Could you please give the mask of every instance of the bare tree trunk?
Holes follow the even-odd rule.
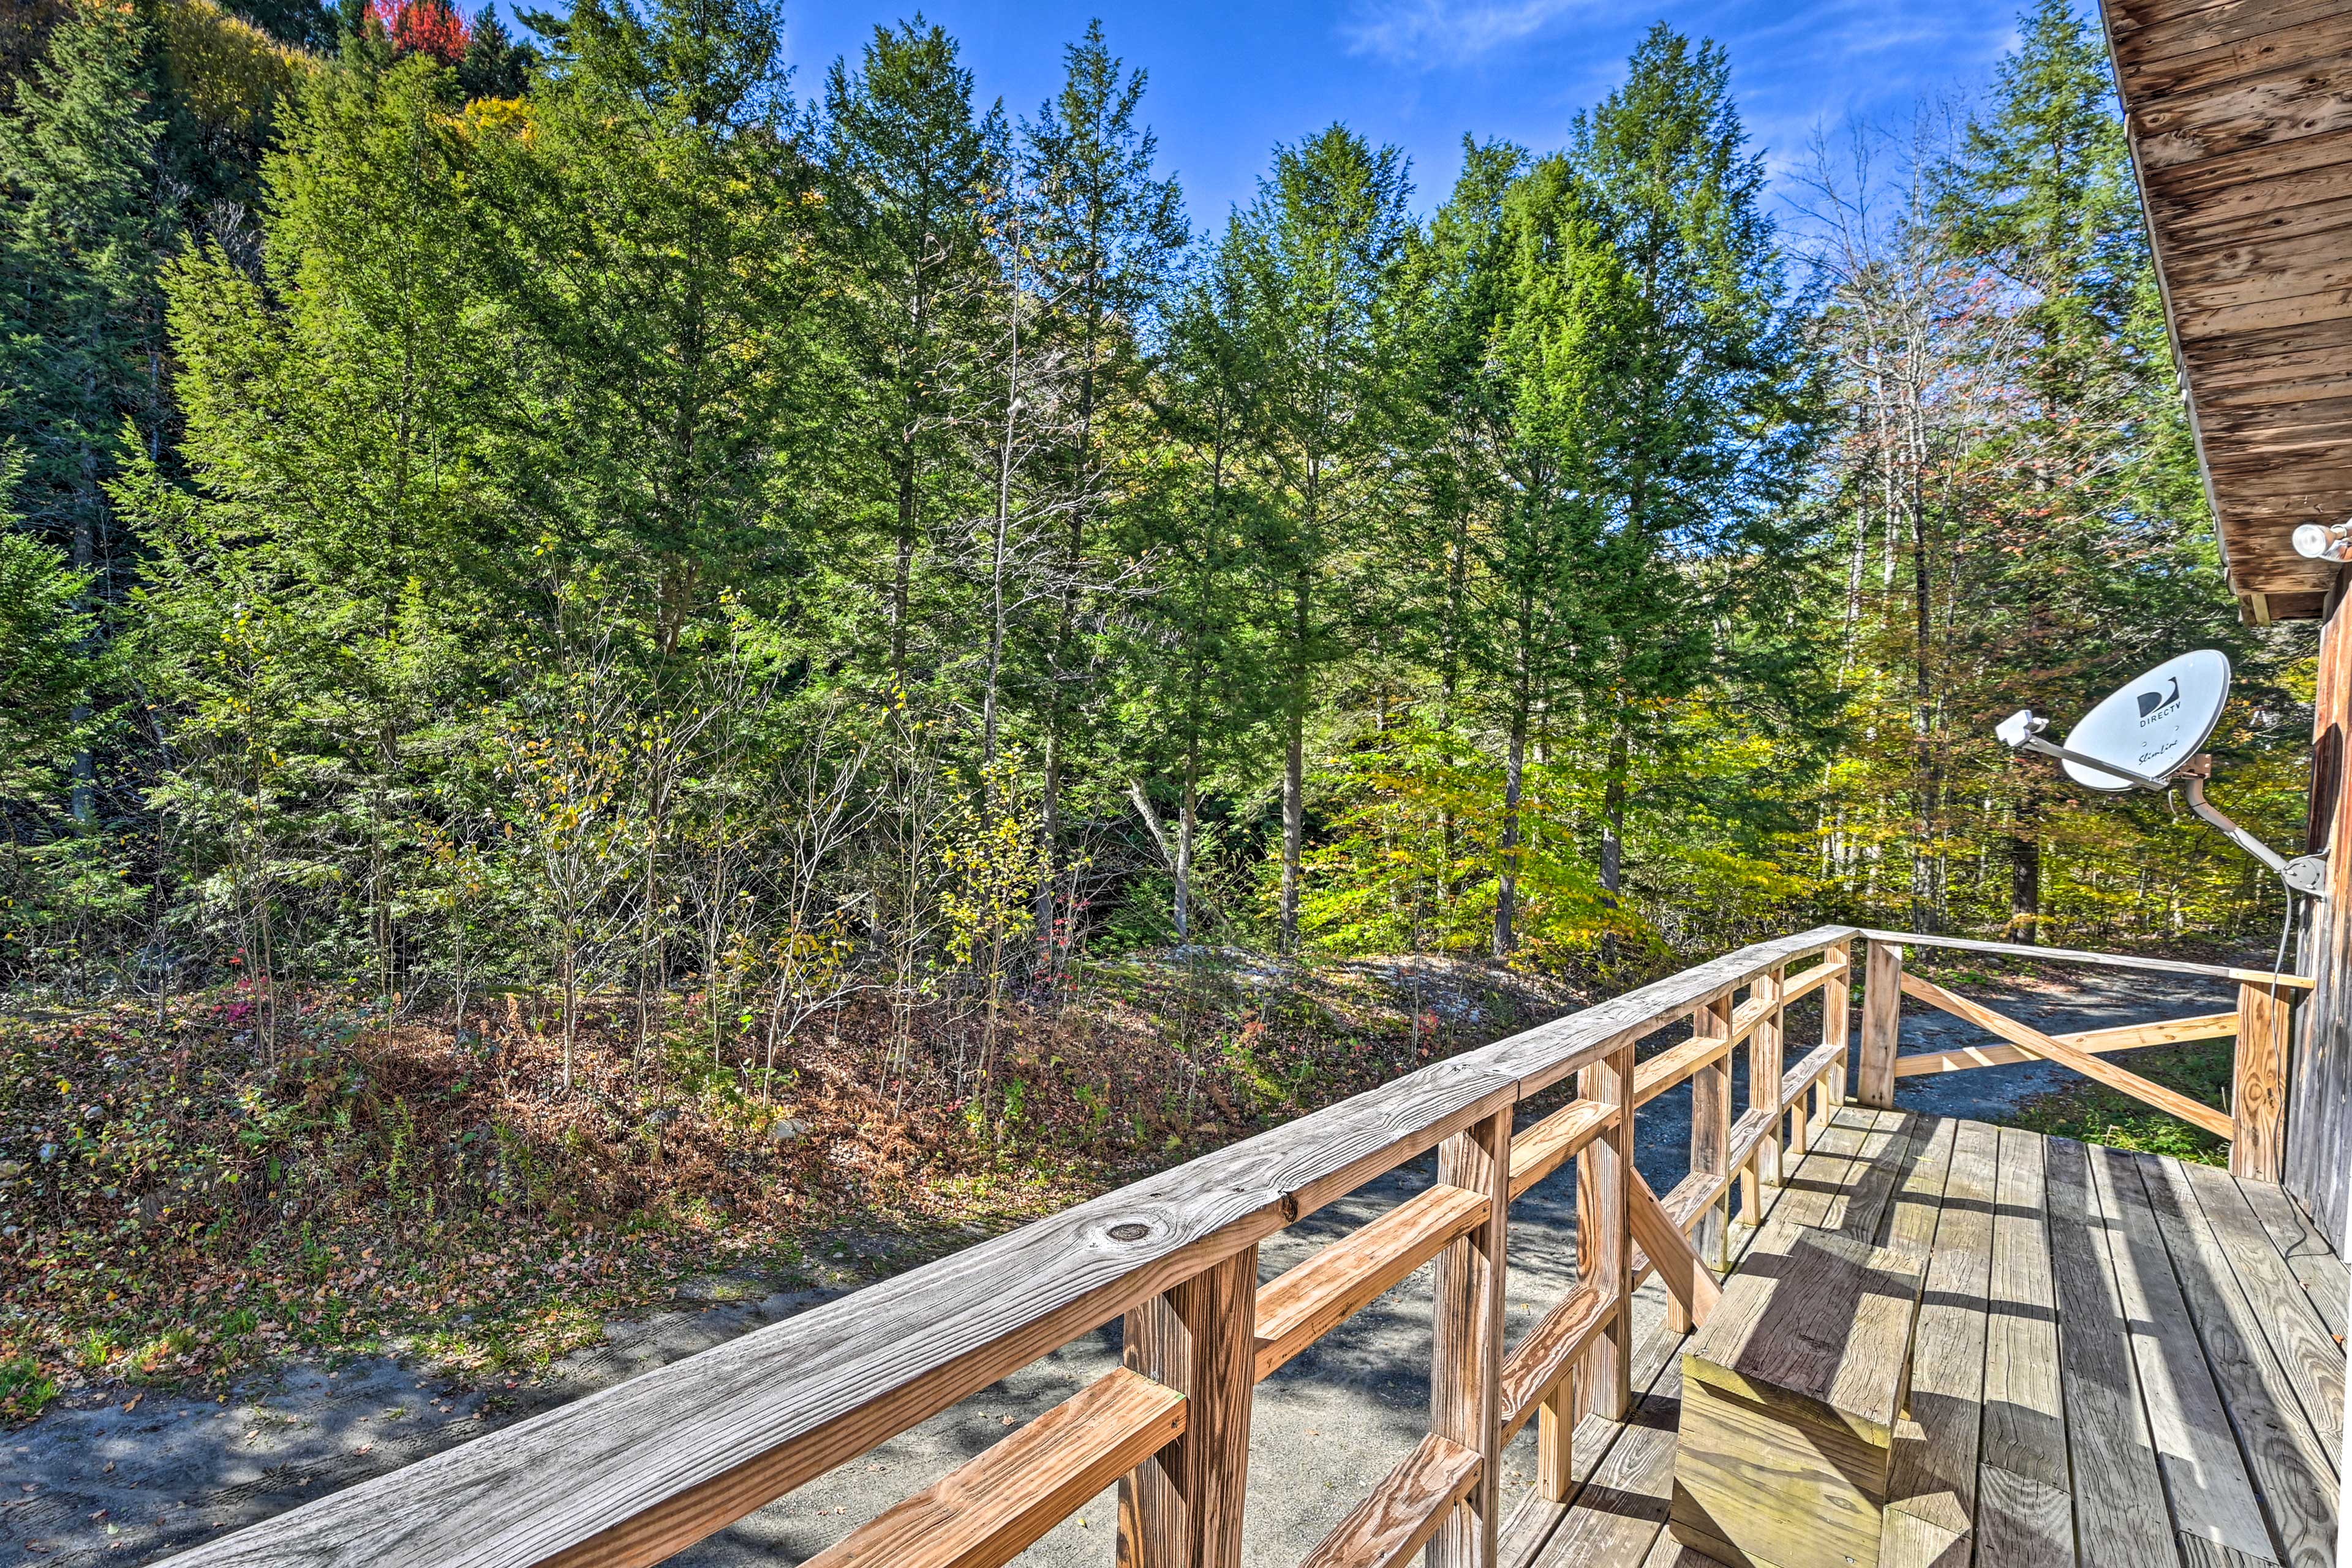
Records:
[[[1303,571],[1293,583],[1295,648],[1287,706],[1283,808],[1284,845],[1280,888],[1279,949],[1286,955],[1296,953],[1298,943],[1298,913],[1304,829],[1304,725],[1307,692],[1307,639],[1310,624],[1311,583]]]
[[[1190,942],[1191,879],[1196,831],[1197,789],[1197,763],[1189,750],[1182,787],[1174,881],[1173,919],[1180,942]]]
[[[1494,957],[1507,961],[1516,950],[1516,900],[1520,865],[1520,814],[1524,790],[1524,764],[1530,706],[1527,657],[1527,621],[1522,616],[1511,724],[1507,751],[1506,784],[1499,858],[1497,896],[1494,932]],[[1529,608],[1523,601],[1522,612]]]
[[[1627,795],[1625,782],[1630,742],[1622,721],[1612,729],[1607,760],[1601,858],[1601,879],[1603,906],[1613,912],[1619,907],[1622,886],[1623,819]],[[1603,932],[1601,950],[1603,963],[1614,965],[1618,958],[1618,942],[1614,930]]]

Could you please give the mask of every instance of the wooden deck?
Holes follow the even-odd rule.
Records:
[[[2347,1271],[2278,1188],[2217,1170],[1987,1126],[1851,1105],[1839,1110],[1782,1189],[1765,1188],[1766,1214],[1918,1252],[1929,1261],[1915,1344],[1911,1416],[1897,1439],[1895,1507],[1881,1568],[2116,1565],[2119,1568],[2334,1568],[2344,1401]],[[1587,1416],[1576,1433],[1577,1490],[1562,1504],[1530,1496],[1504,1527],[1505,1568],[1703,1568],[1665,1532],[1680,1400],[1679,1342],[1652,1310],[1633,1359],[1638,1402],[1622,1425]]]

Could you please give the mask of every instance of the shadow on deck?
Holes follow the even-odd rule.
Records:
[[[1938,1526],[1910,1538],[1890,1533],[1881,1568],[2084,1564],[2333,1568],[2344,1415],[2347,1268],[2278,1188],[2218,1170],[1976,1123],[1852,1106],[1841,1110],[1782,1189],[1767,1191],[1766,1215],[1915,1250],[1930,1260],[1914,1344],[1912,1400],[1895,1455],[1897,1507]],[[1633,1368],[1638,1402],[1622,1425],[1587,1416],[1576,1433],[1576,1491],[1563,1503],[1528,1496],[1503,1529],[1504,1568],[1706,1567],[1665,1532],[1680,1406],[1679,1337],[1666,1333],[1656,1284]]]

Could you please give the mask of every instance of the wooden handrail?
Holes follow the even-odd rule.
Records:
[[[1125,1367],[843,1540],[819,1560],[990,1567],[1007,1561],[1116,1476],[1123,1558],[1136,1568],[1237,1568],[1254,1384],[1418,1268],[1435,1261],[1431,1435],[1313,1553],[1315,1564],[1398,1563],[1425,1545],[1439,1568],[1492,1560],[1503,1443],[1541,1414],[1537,1486],[1547,1498],[1566,1495],[1575,1414],[1620,1418],[1629,1401],[1631,1291],[1654,1269],[1669,1282],[1670,1321],[1703,1319],[1716,1299],[1733,1184],[1750,1215],[1780,1174],[1779,1138],[1804,1152],[1811,1096],[1823,1114],[1845,1096],[1850,994],[1866,949],[1870,981],[1860,1072],[1865,1099],[1894,1091],[1897,999],[1906,991],[1990,1026],[2032,1055],[2168,1096],[2099,1056],[2190,1029],[2259,1037],[2263,1049],[2240,1053],[2239,1099],[2277,1110],[2288,1008],[2265,973],[1827,927],[1751,946],[1416,1073],[811,1311],[182,1554],[179,1564],[454,1564],[465,1568],[635,1568],[655,1563],[1124,1312]],[[2238,980],[2238,1015],[2050,1037],[1902,972],[1900,942]],[[1576,1160],[1581,1279],[1506,1356],[1500,1319],[1511,1200]],[[1260,1287],[1258,1242],[1433,1148],[1439,1182]],[[1686,1079],[1693,1082],[1691,1173],[1660,1198],[1632,1166],[1634,1109]],[[1783,1060],[1789,1004],[1822,990],[1822,1040],[1792,1066]],[[1514,1110],[1573,1075],[1579,1097],[1514,1136]],[[1776,1088],[1733,1121],[1731,1057],[1745,1046],[1752,1081]],[[1686,1016],[1694,1037],[1636,1065],[1635,1043]],[[1919,1072],[1983,1050],[1913,1058]],[[2275,1158],[2275,1138],[2244,1152],[2252,1164]]]
[[[557,1563],[646,1568],[1120,1314],[1171,1293],[1305,1215],[1574,1075],[1622,1058],[1634,1040],[1728,997],[1760,973],[1802,962],[1853,937],[1853,927],[1822,927],[1740,950],[1409,1076],[783,1321],[201,1546],[173,1560],[184,1565],[364,1563],[506,1568]],[[1475,1449],[1499,1440],[1501,1355],[1476,1322],[1458,1318],[1455,1410],[1446,1435]],[[1575,1153],[1630,1148],[1630,1126],[1612,1115]],[[1490,1308],[1475,1269],[1454,1288],[1456,1310]],[[1514,1185],[1506,1158],[1495,1176],[1506,1196]]]
[[[2146,957],[1870,929],[1864,928],[1857,934],[1869,942],[1982,953],[2021,960],[2126,969],[2232,982],[2274,984],[2285,989],[2310,989],[2316,984],[2313,979],[2286,973]]]
[[[2180,1119],[2227,1139],[2232,1131],[2230,1116],[1978,1004],[1908,973],[1902,975],[1902,991],[1989,1030],[2030,1052],[2072,1068]]]
[[[1255,1380],[1261,1381],[1423,1265],[1456,1238],[1486,1219],[1490,1205],[1486,1195],[1442,1184],[1426,1190],[1324,1248],[1259,1289],[1256,1309]]]
[[[1424,1548],[1457,1506],[1467,1499],[1482,1476],[1481,1456],[1446,1438],[1431,1433],[1308,1553],[1300,1568],[1399,1568]]]
[[[895,1506],[808,1561],[807,1568],[1001,1568],[1071,1511],[1184,1433],[1188,1408],[1184,1395],[1124,1368],[1113,1372],[922,1491]]]
[[[2239,1016],[2234,1012],[2137,1025],[2122,1026],[2053,1036],[2054,1039],[2089,1053],[2101,1055],[2158,1045],[2207,1040],[2231,1037],[2239,1032]],[[1953,1072],[2042,1059],[2022,1047],[2004,1044],[1970,1047],[1899,1057],[1895,1069],[1897,1078]]]

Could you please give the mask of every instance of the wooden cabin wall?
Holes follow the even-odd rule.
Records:
[[[2340,592],[2323,629],[2315,703],[2315,747],[2308,848],[2330,848],[2328,899],[2309,901],[2303,962],[2316,982],[2312,999],[2301,1010],[2286,1111],[2285,1182],[2340,1254],[2352,1254],[2347,1245],[2347,1211],[2352,1205],[2352,790],[2345,789],[2346,748],[2352,732],[2352,613],[2343,610]]]

